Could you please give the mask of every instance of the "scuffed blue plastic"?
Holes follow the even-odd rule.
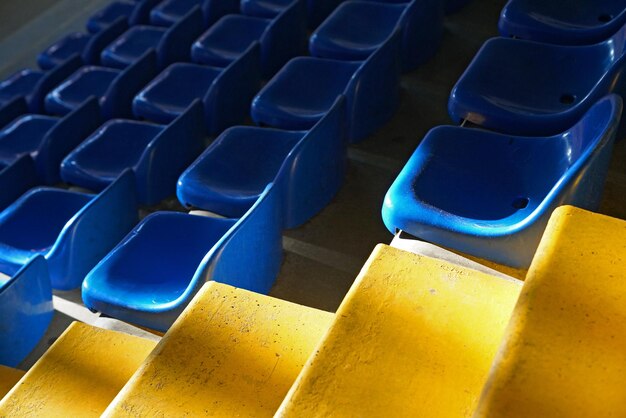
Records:
[[[135,182],[132,173],[128,171],[106,189],[97,195],[52,188],[36,188],[29,191],[0,213],[0,271],[10,275],[15,273],[34,255],[43,255],[47,259],[53,289],[69,290],[78,287],[87,273],[137,222],[137,201],[134,190]]]
[[[177,189],[178,200],[188,207],[198,208],[229,217],[239,217],[256,202],[268,183],[273,182],[283,206],[284,228],[294,228],[304,223],[327,205],[342,185],[346,167],[346,143],[344,135],[344,118],[345,106],[344,99],[340,98],[326,115],[309,132],[293,131],[283,131],[269,128],[243,127],[230,128],[217,138],[211,145],[180,177]]]
[[[455,127],[437,127],[428,133],[394,182],[386,195],[382,210],[383,221],[391,232],[400,229],[419,238],[469,254],[514,267],[528,268],[552,211],[560,205],[572,205],[590,210],[597,210],[606,176],[618,122],[622,111],[622,99],[615,95],[611,95],[597,103],[577,124],[564,133],[549,137],[526,137],[510,136],[474,129]]]
[[[261,78],[259,45],[256,41],[245,53],[226,68],[221,68],[185,63],[172,64],[151,81],[133,100],[133,111],[136,117],[160,123],[169,123],[177,117],[196,99],[201,99],[204,105],[207,131],[210,135],[216,134],[228,127],[244,121],[247,116],[251,99],[258,90]]]
[[[308,130],[326,114],[339,95],[345,95],[347,106],[347,134],[349,142],[358,142],[386,123],[394,113],[399,101],[399,81],[400,67],[399,48],[400,32],[396,29],[385,43],[364,61],[345,61],[306,57],[299,57],[291,60],[270,80],[253,100],[251,108],[252,118],[256,123],[289,130]]]
[[[292,4],[293,0],[241,0],[241,12],[246,15],[251,16],[269,18],[273,18],[277,16]],[[322,21],[328,17],[331,13],[343,0],[306,0],[306,15],[307,26],[312,29],[316,28]]]
[[[269,185],[259,199],[241,219],[215,218],[171,212],[157,212],[148,216],[110,253],[90,272],[83,283],[82,291],[83,301],[88,308],[125,321],[162,331],[166,331],[205,282],[212,280],[261,293],[268,293],[279,270],[282,258],[281,211],[275,190]]]
[[[398,29],[402,32],[401,53],[403,70],[409,72],[432,57],[438,49],[443,31],[443,3],[439,0],[413,0],[407,4],[380,3],[371,1],[351,0],[342,3],[313,33],[309,41],[309,49],[312,55],[317,57],[344,60],[364,60],[383,44],[394,30]]]
[[[195,7],[189,13],[170,28],[141,25],[134,26],[105,48],[101,54],[101,61],[103,65],[116,68],[125,68],[133,63],[153,47],[156,51],[159,68],[163,68],[172,63],[190,60],[190,48],[192,43],[201,33],[203,29],[203,16],[199,7]]]
[[[11,164],[23,156],[29,155],[34,161],[39,182],[52,185],[59,181],[59,165],[64,157],[101,123],[100,111],[95,98],[91,98],[74,111],[62,118],[33,114],[22,115],[4,127],[0,129],[0,163],[7,165]]]
[[[487,41],[478,52],[451,92],[448,107],[450,115],[455,122],[465,120],[492,130],[518,135],[552,135],[564,131],[577,122],[592,105],[602,97],[613,92],[622,94],[626,93],[623,76],[625,63],[626,26],[612,38],[602,43],[589,46],[563,46],[505,38],[494,38]]]
[[[49,325],[53,315],[52,291],[45,259],[39,255],[29,261],[12,277],[5,281],[0,276],[0,364],[12,367],[16,367],[34,348],[42,337]]]
[[[193,8],[197,6],[201,7],[204,17],[204,21],[206,28],[227,14],[239,13],[239,0],[164,0],[151,11],[150,18],[151,24],[161,26],[172,26],[184,16]]]
[[[256,40],[260,43],[261,55],[261,65],[263,77],[270,77],[291,58],[302,54],[305,48],[306,40],[306,29],[305,25],[306,13],[304,0],[296,0],[275,18],[271,19],[238,15],[227,15],[220,19],[193,44],[191,52],[193,62],[221,67],[226,67],[241,56]]]
[[[550,1],[540,0],[509,0],[502,10],[498,26],[501,35],[548,43],[567,45],[580,45],[591,44],[603,41],[610,37],[626,23],[626,0],[554,0]]]
[[[29,111],[33,113],[42,113],[45,95],[74,72],[83,63],[78,55],[75,55],[53,69],[45,72],[36,70],[26,69],[19,71],[0,83],[0,109],[14,99],[22,97],[26,101]]]
[[[157,71],[156,64],[156,56],[154,51],[150,50],[132,65],[123,70],[97,66],[83,66],[65,81],[49,93],[45,99],[45,110],[51,114],[64,115],[70,112],[91,96],[95,96],[98,100],[101,107],[102,114],[105,119],[118,118],[132,118],[131,102],[135,94],[153,78]]]
[[[137,192],[140,203],[148,205],[156,204],[175,192],[177,179],[180,174],[198,155],[202,150],[205,136],[201,101],[195,101],[184,113],[167,126],[129,120],[117,119],[107,122],[91,135],[63,160],[61,167],[61,176],[65,182],[96,191],[104,189],[126,169],[131,169],[135,175]]]

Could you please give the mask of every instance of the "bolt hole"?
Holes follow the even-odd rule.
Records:
[[[529,202],[529,198],[523,197],[519,197],[521,198],[517,198],[513,201],[512,206],[516,209],[520,210],[525,208],[528,206]]]
[[[563,104],[569,105],[574,103],[577,97],[572,94],[566,93],[562,95],[559,100]]]
[[[609,14],[602,14],[598,16],[598,21],[603,22],[601,23],[606,23],[612,20],[613,18],[613,16]]]

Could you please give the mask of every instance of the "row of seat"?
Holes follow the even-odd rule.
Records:
[[[613,37],[600,44],[577,46],[566,46],[509,38],[493,38],[484,44],[452,90],[449,101],[451,118],[470,127],[438,127],[428,133],[388,191],[382,209],[383,219],[389,231],[403,230],[414,236],[470,255],[516,268],[527,269],[552,211],[560,205],[568,204],[592,210],[599,206],[615,137],[622,137],[622,99],[611,91],[621,93],[622,32],[626,29],[620,27]],[[501,22],[508,22],[509,10],[527,8],[530,21],[552,10],[553,6],[537,5],[536,15],[531,2],[511,0],[503,11]],[[566,7],[554,6],[561,13],[570,13]],[[574,13],[585,14],[574,7]]]
[[[90,309],[165,332],[205,281],[215,280],[267,294],[281,265],[281,230],[298,226],[320,211],[332,198],[342,184],[346,165],[346,113],[371,114],[379,120],[366,128],[374,129],[390,117],[396,105],[390,105],[381,118],[377,111],[353,104],[356,95],[363,104],[371,96],[386,95],[392,102],[397,100],[401,35],[423,33],[432,55],[440,37],[442,3],[414,0],[410,4],[389,6],[404,13],[388,26],[386,40],[373,39],[364,63],[333,59],[301,58],[315,65],[327,65],[329,80],[322,74],[312,74],[322,88],[311,93],[327,95],[327,108],[319,108],[319,97],[300,97],[316,103],[315,116],[297,131],[237,126],[222,133],[192,165],[188,166],[201,151],[207,129],[212,135],[241,120],[260,82],[258,42],[244,39],[243,52],[224,68],[177,62],[165,68],[154,80],[160,63],[152,41],[137,24],[125,32],[129,22],[119,17],[90,37],[81,57],[74,55],[43,73],[46,87],[36,91],[38,108],[62,117],[30,114],[23,98],[12,98],[0,111],[0,118],[8,122],[0,134],[0,150],[6,142],[6,168],[0,178],[9,183],[12,173],[27,173],[23,181],[12,186],[7,204],[37,182],[53,185],[61,180],[98,193],[42,188],[32,189],[0,212],[1,241],[0,266],[15,281],[21,280],[18,271],[38,254],[46,257],[53,289],[72,289],[82,285],[84,302]],[[184,206],[211,211],[229,219],[158,211],[133,228],[137,221],[137,203],[154,205],[176,190]],[[187,49],[201,27],[199,7],[194,7],[160,35],[162,40]],[[134,61],[124,69],[82,64],[105,64],[107,45],[133,44],[134,35],[150,40],[148,47],[140,42]],[[270,27],[282,25],[277,33],[289,38],[286,27],[295,34],[303,28],[302,1],[295,0],[275,18],[263,22]],[[1,358],[4,364],[15,365],[35,344],[49,320],[50,308],[44,321],[34,316],[13,324],[7,333],[13,335],[30,320],[39,322],[31,338],[11,357]],[[237,33],[228,30],[213,40],[228,48]],[[228,15],[213,25],[207,34],[219,34]],[[345,86],[338,85],[335,91],[322,87],[329,83],[349,83],[347,98],[343,96]],[[339,82],[331,79],[342,66],[349,77]],[[413,26],[416,18],[430,23],[426,30]],[[33,85],[10,82],[28,93]],[[43,53],[50,57],[63,48],[52,47]],[[40,296],[40,303],[49,305],[49,292]],[[267,123],[280,129],[294,129],[286,125]],[[24,238],[35,223],[39,230]],[[355,2],[355,6],[369,7],[369,3]],[[132,7],[147,7],[145,0]],[[40,282],[48,275],[39,270]],[[130,119],[139,116],[152,122]]]
[[[376,248],[335,315],[218,283],[207,283],[157,345],[152,341],[78,324],[72,325],[0,402],[0,414],[11,415],[60,412],[78,416],[216,416],[220,415],[261,416],[419,416],[425,414],[442,417],[608,416],[623,409],[622,371],[626,361],[623,353],[625,308],[622,298],[625,276],[621,262],[626,255],[626,222],[569,206],[555,209],[525,281],[493,275],[438,259],[382,245]],[[0,369],[0,380],[11,386],[17,377]]]

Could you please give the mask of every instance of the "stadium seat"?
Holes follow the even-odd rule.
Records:
[[[312,34],[309,43],[309,49],[312,55],[317,57],[344,60],[364,60],[383,44],[383,43],[397,27],[402,33],[401,52],[403,71],[410,71],[431,58],[438,49],[443,31],[443,3],[439,0],[413,0],[405,4],[356,0],[344,1]]]
[[[248,113],[250,101],[260,86],[260,58],[259,45],[255,41],[241,57],[225,68],[220,68],[195,64],[179,63],[170,65],[137,94],[133,101],[133,111],[136,117],[164,124],[169,123],[177,117],[196,99],[201,99],[204,105],[207,130],[210,135],[220,133],[223,129],[244,121]]]
[[[396,29],[386,42],[364,61],[345,61],[306,57],[300,57],[290,60],[263,88],[253,100],[251,110],[252,119],[258,124],[289,130],[308,130],[326,114],[339,95],[345,94],[347,106],[347,135],[349,142],[358,142],[387,122],[394,113],[399,101],[399,75],[400,71],[399,48],[400,32]]]
[[[87,30],[91,33],[96,33],[102,31],[121,18],[127,22],[131,26],[148,23],[150,13],[153,7],[158,4],[161,0],[143,0],[137,1],[124,0],[120,1],[113,1],[102,9],[92,15],[88,20],[86,26]]]
[[[611,0],[588,1],[584,0],[565,1],[519,0],[509,0],[502,10],[498,26],[500,33],[504,36],[530,40],[541,42],[568,45],[584,45],[602,42],[616,33],[626,22],[626,2],[622,0],[617,1]]]
[[[66,330],[19,381],[7,396],[0,400],[0,416],[50,416],[99,417],[157,343],[151,340],[94,327],[75,321]]]
[[[559,133],[574,125],[595,102],[612,91],[621,94],[624,90],[620,77],[626,62],[623,58],[622,38],[626,32],[626,27],[607,41],[589,46],[564,46],[507,38],[494,38],[485,42],[452,90],[448,105],[449,114],[455,123],[466,121],[485,128],[508,134],[545,136]]]
[[[346,169],[346,144],[344,134],[344,122],[345,102],[341,97],[322,119],[308,132],[281,131],[277,129],[240,126],[228,129],[213,142],[207,149],[180,177],[177,189],[178,200],[189,208],[198,208],[229,217],[240,217],[256,202],[268,184],[273,182],[278,189],[279,199],[283,204],[284,228],[293,228],[305,222],[328,204],[342,184]]]
[[[150,20],[151,24],[159,26],[172,26],[190,11],[193,7],[200,6],[202,10],[204,17],[205,26],[208,27],[225,15],[239,12],[239,0],[163,0],[150,12]]]
[[[0,211],[4,210],[10,204],[29,189],[33,187],[39,183],[37,176],[34,162],[30,156],[22,156],[9,165],[0,164]]]
[[[191,51],[192,60],[197,63],[222,67],[226,67],[236,60],[256,41],[260,43],[262,73],[265,78],[269,78],[277,71],[291,58],[304,53],[306,41],[306,29],[305,25],[306,13],[304,0],[295,0],[277,16],[272,19],[233,14],[224,16],[207,30],[193,45]]]
[[[469,417],[474,410],[523,283],[517,280],[497,277],[436,259],[410,253],[380,244],[372,254],[339,308],[327,333],[307,362],[277,413],[277,417],[347,416],[360,417]]]
[[[626,409],[622,372],[626,367],[626,354],[623,348],[626,344],[626,271],[623,264],[626,259],[626,221],[564,205],[554,211],[531,266],[524,285],[474,417],[507,418],[530,417],[608,417]]]
[[[397,228],[424,240],[475,256],[513,267],[524,268],[529,266],[552,211],[560,205],[569,204],[595,210],[599,205],[617,127],[622,111],[622,100],[615,94],[602,99],[588,111],[580,121],[562,134],[549,137],[516,137],[475,129],[456,127],[436,127],[427,134],[388,191],[383,205],[382,214],[386,226],[393,234]]]
[[[42,337],[48,327],[53,315],[52,292],[50,278],[45,259],[39,255],[32,258],[11,277],[4,278],[0,269],[0,365],[15,367],[32,351]],[[3,395],[1,387],[0,389],[0,399]],[[2,385],[0,377],[0,387]]]
[[[107,46],[101,53],[100,60],[103,65],[116,68],[125,68],[135,62],[150,49],[155,49],[157,56],[157,63],[159,68],[163,68],[172,63],[182,61],[190,61],[190,55],[189,50],[193,42],[201,33],[203,29],[203,16],[199,7],[195,7],[185,16],[170,28],[142,25],[133,26]]]
[[[269,18],[273,18],[280,14],[286,8],[290,6],[294,0],[241,0],[241,12],[246,15],[251,16]],[[307,16],[307,25],[310,29],[314,29],[327,18],[327,17],[343,0],[306,0]]]
[[[205,285],[103,414],[106,417],[125,415],[129,410],[140,416],[246,416],[255,417],[272,416],[287,393],[301,369],[330,325],[333,314],[214,282]],[[154,376],[160,376],[161,385],[154,385]]]
[[[25,114],[18,117],[5,126],[0,128],[0,164],[7,166],[12,164],[20,158],[27,155],[31,157],[34,162],[39,182],[52,185],[59,181],[59,165],[65,156],[74,148],[89,134],[99,126],[101,122],[100,109],[95,98],[90,98],[75,110],[61,118],[35,114]]]
[[[40,187],[30,190],[0,213],[0,271],[12,276],[35,255],[41,254],[47,258],[53,288],[67,290],[79,287],[87,272],[136,224],[138,214],[132,173],[126,171],[119,179],[98,195],[94,195],[60,189]]]
[[[239,219],[225,219],[175,212],[156,212],[143,219],[86,277],[82,289],[83,301],[88,308],[121,320],[159,331],[166,331],[206,281],[213,280],[261,293],[268,293],[280,268],[282,256],[281,213],[275,190],[270,185],[246,214]]]
[[[202,151],[205,137],[202,104],[196,100],[189,108],[170,124],[165,126],[130,120],[117,119],[107,122],[95,131],[65,158],[61,165],[61,177],[65,182],[96,191],[100,191],[110,185],[125,169],[131,169],[135,173],[136,186],[139,202],[148,205],[154,205],[175,192],[178,177],[183,171]]]
[[[66,80],[45,96],[45,109],[49,114],[66,115],[91,96],[98,98],[104,119],[133,117],[131,107],[133,96],[152,79],[157,72],[156,63],[156,53],[151,49],[132,65],[122,70],[98,66],[84,66],[80,68]]]

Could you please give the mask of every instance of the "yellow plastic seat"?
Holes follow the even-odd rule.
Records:
[[[554,211],[532,263],[523,289],[506,333],[505,339],[483,393],[475,417],[595,417],[617,417],[626,414],[626,221],[567,206],[563,206]]]
[[[2,399],[19,380],[26,373],[21,370],[0,365],[0,399]]]
[[[190,416],[245,416],[260,417],[273,415],[332,320],[333,314],[214,282],[208,282],[203,287],[106,411],[105,416]]]
[[[333,323],[326,336],[306,365],[278,411],[278,416],[289,417],[452,417],[456,418],[470,416],[474,409],[522,284],[520,280],[500,278],[449,263],[379,244],[371,256],[337,312]]]
[[[0,417],[29,417],[38,416],[55,417],[97,417],[103,412],[155,345],[153,341],[113,331],[105,330],[74,321],[70,326],[0,402]]]

